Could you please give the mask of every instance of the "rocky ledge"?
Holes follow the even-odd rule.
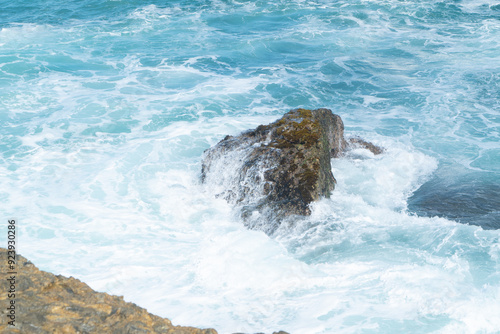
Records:
[[[60,275],[55,275],[38,269],[24,257],[17,255],[17,273],[15,277],[15,327],[7,324],[10,304],[10,300],[7,293],[10,285],[7,264],[7,252],[5,248],[0,248],[1,257],[0,266],[2,276],[0,302],[2,306],[0,328],[1,333],[116,333],[142,334],[147,333],[192,334],[218,334],[214,329],[201,329],[190,327],[174,326],[169,320],[150,314],[144,309],[132,303],[126,302],[120,297],[94,291],[86,284],[72,277],[68,278]]]
[[[262,125],[253,130],[247,131],[237,136],[227,136],[215,146],[205,152],[202,164],[202,179],[216,195],[241,208],[241,216],[248,227],[264,230],[267,234],[272,234],[286,217],[311,215],[309,204],[323,197],[328,197],[335,187],[336,181],[331,170],[331,158],[339,158],[347,150],[354,147],[360,147],[370,150],[374,155],[382,152],[381,148],[359,138],[353,138],[346,142],[344,136],[344,126],[340,116],[333,114],[331,110],[322,108],[314,110],[300,109],[291,110],[278,120],[268,125]]]

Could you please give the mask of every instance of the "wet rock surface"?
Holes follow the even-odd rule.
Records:
[[[314,110],[300,109],[291,110],[278,120],[268,125],[262,125],[253,130],[249,130],[235,137],[227,136],[215,146],[206,151],[202,164],[202,181],[208,185],[215,194],[240,207],[242,217],[248,227],[261,229],[270,235],[288,216],[305,216],[311,213],[309,204],[323,197],[329,197],[335,186],[336,181],[331,170],[331,158],[338,158],[348,149],[355,146],[366,148],[378,155],[382,150],[376,146],[359,138],[351,139],[348,143],[344,138],[344,126],[340,116],[333,114],[331,110],[322,108]]]
[[[86,284],[72,277],[65,277],[38,270],[32,263],[22,256],[17,255],[17,265],[15,303],[16,311],[15,316],[15,327],[7,323],[7,305],[10,301],[6,292],[0,295],[1,312],[0,333],[114,333],[118,334],[127,333],[133,334],[138,333],[199,334],[218,334],[214,329],[201,329],[190,327],[175,326],[168,320],[149,313],[144,309],[132,303],[126,302],[120,297],[94,291]],[[1,259],[0,266],[2,278],[6,278],[9,271],[7,265],[7,251],[0,247]],[[2,292],[8,291],[8,280],[2,279],[0,288]]]
[[[370,151],[375,155],[377,155],[383,153],[383,149],[382,148],[364,140],[360,138],[356,137],[354,138],[350,138],[348,141],[348,148],[353,148],[360,147],[366,149]]]

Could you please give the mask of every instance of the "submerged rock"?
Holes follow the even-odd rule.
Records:
[[[360,138],[355,137],[357,138],[350,138],[348,142],[350,147],[361,147],[366,149],[370,151],[375,155],[381,154],[384,150],[378,146],[375,145]]]
[[[215,146],[206,151],[202,164],[202,181],[208,184],[217,196],[241,207],[241,211],[245,224],[251,228],[259,228],[271,234],[286,217],[297,215],[305,216],[311,213],[309,204],[323,197],[328,197],[335,187],[336,181],[331,170],[331,158],[336,158],[342,155],[349,145],[344,138],[344,126],[340,116],[334,114],[328,109],[309,110],[305,109],[296,109],[290,111],[280,119],[268,125],[262,125],[253,130],[247,131],[235,137],[227,136]],[[370,149],[373,144],[357,139],[350,145],[360,145]]]
[[[173,326],[169,320],[150,314],[144,309],[132,303],[125,302],[122,297],[96,292],[84,283],[72,277],[68,278],[39,270],[24,257],[17,255],[17,273],[14,280],[15,292],[15,298],[10,300],[7,293],[0,294],[0,304],[3,305],[1,313],[2,318],[11,321],[7,316],[8,312],[7,306],[14,300],[15,314],[14,326],[9,325],[6,320],[0,323],[0,333],[143,333],[196,334],[218,334],[214,329],[201,329],[190,327]],[[1,258],[0,269],[3,278],[11,278],[7,264],[7,250],[0,247]],[[1,291],[5,292],[10,289],[6,286],[11,282],[2,278]]]

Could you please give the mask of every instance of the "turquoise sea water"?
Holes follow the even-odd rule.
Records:
[[[297,333],[500,333],[500,3],[485,0],[425,1],[368,0],[338,1],[119,1],[0,1],[0,212],[4,220],[16,216],[20,223],[20,252],[43,269],[80,278],[96,290],[114,293],[178,324],[216,328],[220,333],[272,331],[280,329]],[[291,108],[330,108],[344,119],[347,136],[358,135],[386,148],[385,153],[376,157],[360,149],[331,162],[338,185],[331,198],[314,204],[312,217],[296,227],[282,228],[275,236],[245,229],[228,203],[214,197],[210,186],[199,183],[202,152],[226,136],[275,120]]]

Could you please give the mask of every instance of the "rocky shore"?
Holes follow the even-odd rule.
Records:
[[[10,283],[7,279],[13,275],[6,275],[10,271],[7,266],[7,249],[0,248],[1,257],[0,266],[2,275],[0,300],[1,310],[0,333],[34,333],[38,334],[55,333],[75,334],[80,333],[113,333],[120,334],[127,333],[131,334],[156,333],[181,334],[218,334],[214,329],[200,329],[192,327],[175,326],[167,319],[148,313],[146,309],[125,301],[120,297],[94,291],[86,284],[72,277],[66,277],[41,271],[23,256],[17,255],[17,268],[15,278],[15,327],[7,323],[9,310],[10,300],[7,293]]]

